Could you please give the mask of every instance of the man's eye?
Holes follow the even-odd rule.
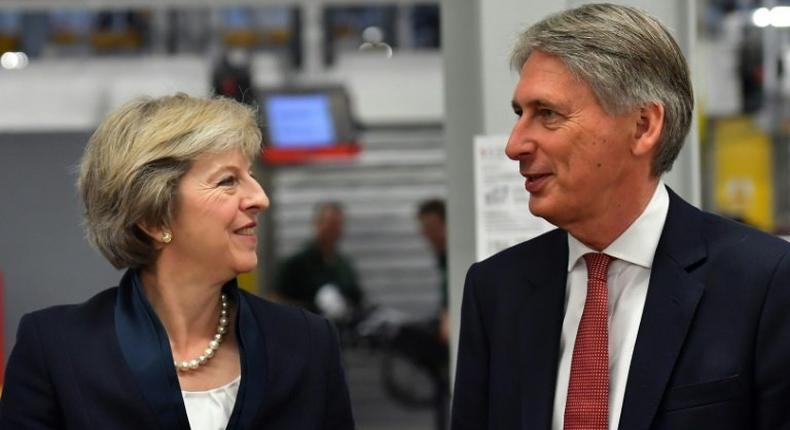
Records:
[[[522,115],[522,111],[520,109],[516,109],[515,108],[514,113],[517,117],[521,117]]]
[[[237,180],[235,176],[229,176],[224,178],[219,181],[218,186],[230,186],[235,185]]]
[[[539,109],[538,114],[540,117],[546,120],[553,120],[557,119],[558,116],[556,112],[550,109]]]

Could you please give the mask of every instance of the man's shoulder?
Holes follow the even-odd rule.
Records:
[[[744,260],[751,260],[758,255],[763,257],[767,264],[790,252],[790,243],[778,237],[759,230],[752,226],[744,224],[722,216],[701,210],[687,202],[668,188],[670,199],[670,205],[669,210],[659,246],[663,251],[678,252],[681,247],[695,247],[711,258],[717,259],[719,257],[729,260],[749,256]]]
[[[549,266],[563,265],[567,264],[567,233],[560,229],[555,229],[505,249],[473,265],[471,271],[478,271],[484,275],[499,276],[522,271],[526,268],[533,269],[538,268],[545,269]]]
[[[708,212],[702,212],[703,222],[703,235],[709,243],[711,248],[738,248],[746,252],[754,252],[785,253],[790,252],[790,242],[760,230],[753,226],[745,224]]]
[[[537,255],[545,255],[547,250],[564,249],[567,245],[567,233],[560,229],[554,229],[540,235],[502,250],[478,263],[482,265],[491,265],[508,264],[513,261],[519,261],[523,263],[525,258]]]

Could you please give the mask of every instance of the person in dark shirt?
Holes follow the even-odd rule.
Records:
[[[442,430],[447,428],[447,423],[449,393],[448,368],[449,362],[448,340],[449,334],[448,311],[447,254],[446,210],[444,201],[439,199],[428,199],[419,204],[417,218],[420,225],[421,232],[430,246],[436,258],[436,262],[441,278],[439,286],[440,302],[435,325],[432,324],[432,340],[420,346],[426,363],[430,363],[431,374],[434,384],[434,399],[435,429]]]
[[[439,199],[430,199],[423,202],[419,205],[417,217],[419,222],[422,234],[428,242],[436,258],[437,267],[440,273],[441,281],[439,288],[440,296],[439,321],[439,330],[438,335],[443,344],[447,344],[449,334],[448,329],[447,312],[448,304],[447,261],[446,213],[444,201]]]
[[[282,262],[276,275],[274,293],[278,299],[301,306],[315,313],[323,314],[333,320],[346,319],[362,304],[363,296],[357,276],[350,259],[339,251],[338,247],[343,233],[344,215],[342,206],[335,202],[324,202],[317,205],[314,218],[314,237],[299,251]]]

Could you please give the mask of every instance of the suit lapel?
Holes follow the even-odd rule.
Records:
[[[695,313],[699,301],[703,294],[703,285],[688,273],[706,257],[705,243],[699,232],[701,213],[683,201],[669,189],[670,198],[669,210],[661,239],[656,251],[643,313],[630,367],[619,427],[623,429],[648,429],[657,411]]]
[[[554,394],[558,364],[559,344],[564,311],[564,300],[566,287],[568,251],[566,233],[559,230],[555,230],[537,241],[534,246],[529,248],[531,253],[522,257],[524,261],[518,266],[521,273],[512,279],[527,279],[526,291],[518,307],[520,313],[519,326],[520,357],[517,363],[521,369],[522,417],[522,429],[549,429],[552,419]],[[513,286],[516,290],[525,288],[524,284]]]

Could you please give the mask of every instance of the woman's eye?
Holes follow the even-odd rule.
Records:
[[[230,186],[235,185],[237,180],[235,176],[229,176],[220,180],[220,181],[217,186]]]

